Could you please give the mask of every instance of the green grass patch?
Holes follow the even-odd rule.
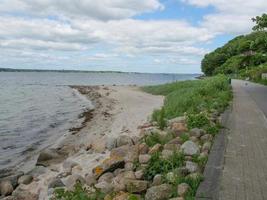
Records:
[[[186,112],[188,115],[193,114],[197,114],[201,112],[210,112],[214,110],[221,112],[227,107],[232,97],[231,88],[229,83],[229,79],[223,75],[218,75],[202,80],[195,80],[178,82],[167,84],[155,86],[151,86],[143,87],[143,90],[152,94],[158,95],[162,95],[166,96],[163,108],[164,110],[164,115],[161,110],[156,110],[153,114],[152,118],[160,124],[160,120],[162,120],[162,116],[163,114],[165,119],[169,119],[184,115]],[[200,121],[206,119],[200,119],[199,123],[203,123],[206,121]]]
[[[144,138],[144,142],[150,147],[152,147],[157,144],[159,144],[163,145],[167,143],[174,138],[173,134],[171,133],[163,134],[165,135],[156,132],[154,133],[152,133]]]

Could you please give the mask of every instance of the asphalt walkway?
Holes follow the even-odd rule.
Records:
[[[234,95],[233,107],[226,126],[230,132],[227,136],[227,142],[223,170],[219,190],[219,200],[267,200],[267,118],[266,120],[267,112],[267,87],[261,85],[243,81],[233,80],[232,82]]]

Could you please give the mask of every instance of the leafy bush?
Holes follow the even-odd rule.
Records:
[[[165,174],[179,167],[183,166],[184,162],[184,155],[180,153],[176,152],[175,152],[167,159],[165,159],[161,158],[160,153],[156,152],[158,153],[153,154],[149,162],[147,167],[144,172],[144,176],[145,180],[152,181],[155,175],[160,174]]]

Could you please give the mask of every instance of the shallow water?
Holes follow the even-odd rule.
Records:
[[[51,144],[77,122],[78,115],[86,109],[92,108],[91,102],[82,96],[76,91],[67,86],[70,85],[113,85],[111,84],[124,85],[134,84],[139,85],[147,85],[160,84],[177,80],[193,79],[196,75],[179,75],[157,74],[114,73],[67,73],[45,72],[0,72],[0,170],[17,165],[39,150],[46,147]]]

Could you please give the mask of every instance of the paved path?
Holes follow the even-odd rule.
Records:
[[[267,118],[266,120],[267,112],[267,87],[252,83],[247,83],[243,81],[233,80],[232,84],[234,93],[233,108],[227,123],[227,128],[229,128],[228,142],[226,147],[224,168],[221,179],[219,197],[220,200],[267,200]]]

